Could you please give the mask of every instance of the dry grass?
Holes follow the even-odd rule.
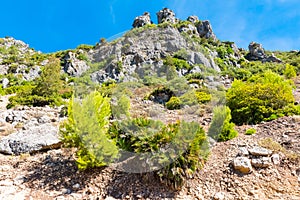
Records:
[[[264,138],[259,141],[259,145],[265,148],[272,150],[274,152],[279,153],[283,153],[286,157],[287,159],[295,161],[299,159],[300,159],[300,155],[294,152],[289,151],[282,146],[282,145],[275,141],[271,138]]]

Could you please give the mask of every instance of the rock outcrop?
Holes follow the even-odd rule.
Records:
[[[254,61],[258,60],[264,62],[279,62],[277,63],[283,62],[273,54],[270,56],[266,55],[265,52],[265,51],[261,44],[255,42],[251,42],[248,47],[249,49],[249,53],[250,54],[246,55],[246,59],[251,60],[249,61]]]
[[[97,71],[91,75],[93,81],[101,82],[105,82],[106,80],[113,79],[118,82],[121,81],[136,80],[136,77],[144,78],[146,76],[150,76],[157,75],[158,72],[162,70],[163,64],[163,59],[167,56],[171,56],[176,52],[182,49],[185,49],[187,53],[187,62],[194,66],[194,68],[190,70],[191,71],[199,65],[202,64],[207,67],[220,71],[219,67],[215,63],[212,55],[205,55],[194,48],[196,46],[191,46],[186,39],[180,33],[177,28],[169,26],[170,27],[150,29],[140,32],[135,35],[130,34],[126,34],[115,42],[111,44],[97,46],[89,56],[91,57],[93,62],[101,62],[105,61],[113,55],[115,56],[107,63],[106,63],[102,70]],[[186,75],[189,71],[181,72],[178,71],[179,75]]]
[[[203,21],[196,23],[197,30],[199,34],[200,37],[204,37],[204,38],[216,40],[217,39],[212,29],[212,27],[209,21],[208,20],[204,20],[206,21]]]
[[[80,76],[86,71],[90,68],[85,61],[81,60],[80,60],[77,58],[77,54],[70,51],[65,55],[64,60],[65,65],[64,66],[64,72],[70,75],[71,76]]]
[[[198,16],[192,15],[191,17],[190,15],[187,19],[187,21],[188,21],[194,24],[199,21],[199,20]]]
[[[145,26],[145,25],[152,24],[152,22],[150,18],[150,14],[149,12],[145,12],[142,16],[139,16],[135,18],[133,24],[132,23],[133,28],[137,28]]]
[[[175,17],[175,13],[171,10],[167,8],[165,8],[156,13],[157,14],[157,18],[158,24],[165,22],[170,22],[168,23],[174,24],[178,21],[177,20]]]
[[[0,38],[0,47],[2,50],[0,54],[0,75],[5,75],[9,73],[13,73],[16,77],[20,78],[20,77],[24,80],[29,81],[33,80],[39,76],[41,72],[41,66],[43,65],[36,60],[34,60],[42,54],[28,47],[30,46],[22,41],[18,40],[11,37],[7,37],[5,38]]]

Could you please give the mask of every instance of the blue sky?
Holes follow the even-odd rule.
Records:
[[[22,40],[27,43],[32,47],[43,52],[51,52],[74,48],[80,44],[90,44],[94,45],[101,38],[109,38],[114,35],[132,28],[132,23],[135,17],[142,14],[146,11],[150,12],[152,21],[157,22],[156,16],[156,12],[165,7],[172,9],[175,13],[177,18],[184,19],[191,15],[196,15],[202,20],[209,20],[215,33],[220,40],[227,40],[236,42],[239,47],[247,48],[248,44],[252,41],[262,43],[264,48],[270,50],[285,50],[300,49],[300,5],[298,0],[230,0],[226,1],[222,0],[115,0],[108,1],[100,0],[18,0],[1,2],[0,16],[1,20],[0,31],[0,37],[10,36]]]

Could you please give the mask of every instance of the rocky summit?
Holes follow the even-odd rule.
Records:
[[[219,41],[209,20],[192,15],[185,19],[178,19],[172,9],[164,8],[156,13],[157,24],[153,23],[149,11],[133,18],[132,29],[111,41],[102,38],[94,45],[81,44],[75,49],[64,50],[48,54],[36,51],[22,41],[9,37],[0,39],[0,199],[202,199],[226,200],[237,199],[300,199],[300,54],[297,49],[286,52],[265,50],[262,44],[249,41],[248,49],[239,48],[233,41]],[[110,164],[109,160],[113,155],[115,146],[119,152],[131,152],[117,158],[118,162]],[[178,154],[175,160],[167,164],[165,155],[172,157],[174,153]],[[143,159],[143,164],[134,153],[153,156]],[[154,168],[137,173],[139,169],[146,169],[151,162],[156,164]],[[117,146],[102,144],[105,139]],[[133,171],[120,170],[129,166]],[[150,124],[150,129],[145,128]]]

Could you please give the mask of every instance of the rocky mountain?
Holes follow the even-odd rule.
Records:
[[[0,80],[1,86],[0,117],[0,199],[177,199],[300,199],[300,123],[299,116],[286,116],[278,119],[251,125],[234,126],[240,136],[225,142],[218,142],[210,137],[209,142],[211,153],[203,169],[190,176],[180,189],[169,188],[152,172],[139,174],[120,172],[111,166],[79,171],[76,165],[76,148],[65,148],[61,141],[60,126],[67,118],[67,107],[63,105],[59,106],[31,106],[38,101],[46,102],[52,99],[48,96],[38,96],[33,89],[41,82],[43,70],[50,66],[52,58],[59,59],[61,73],[59,81],[62,85],[55,95],[63,99],[65,105],[69,103],[71,94],[85,93],[89,88],[97,89],[110,96],[109,86],[116,84],[122,85],[121,90],[129,95],[130,115],[147,117],[169,124],[182,120],[197,122],[207,133],[213,120],[212,111],[218,104],[224,104],[224,94],[231,85],[234,79],[245,81],[253,74],[270,70],[288,78],[293,77],[290,81],[294,83],[293,93],[295,106],[300,102],[300,62],[299,51],[282,52],[278,51],[272,52],[265,50],[261,44],[250,42],[248,50],[238,48],[234,42],[219,40],[213,31],[212,26],[208,20],[201,20],[196,16],[190,16],[185,20],[178,19],[172,10],[165,8],[156,13],[158,24],[154,24],[148,11],[132,20],[132,29],[113,41],[102,39],[95,46],[87,45],[80,45],[75,49],[61,51],[50,54],[35,51],[23,42],[10,37],[0,38]],[[168,109],[167,104],[173,97],[179,97],[175,100],[185,102],[176,109]],[[9,105],[13,97],[18,97],[24,105]],[[123,98],[117,95],[112,98],[112,105]],[[251,128],[257,132],[251,135],[246,132]],[[188,95],[195,90],[197,95]],[[298,71],[298,77],[292,73]],[[291,65],[293,70],[286,70]],[[35,97],[26,99],[29,95]],[[116,119],[110,119],[112,124]],[[154,84],[158,82],[159,88]]]

